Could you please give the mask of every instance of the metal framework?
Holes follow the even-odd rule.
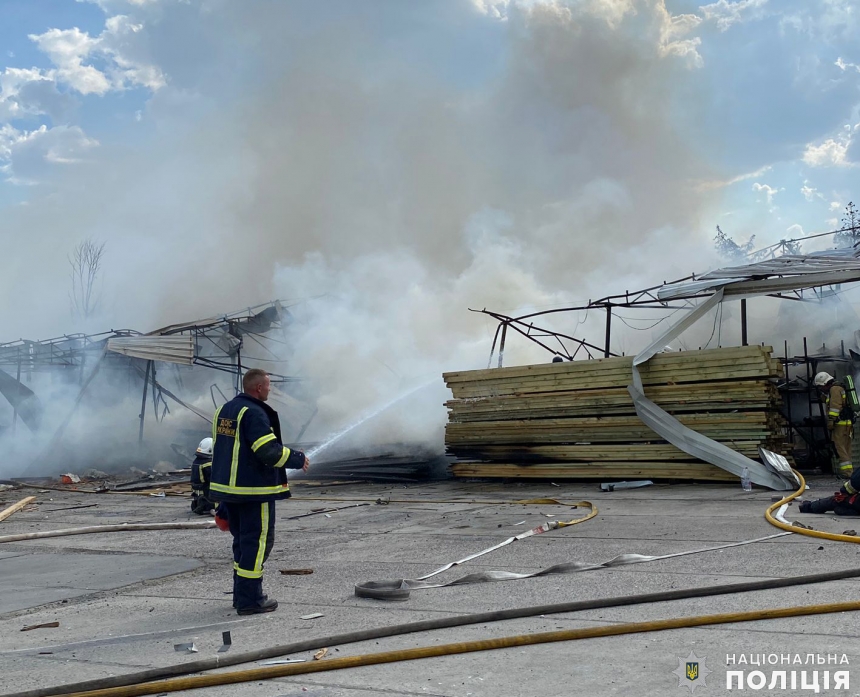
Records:
[[[23,339],[0,344],[0,369],[15,376],[16,383],[21,385],[22,374],[32,375],[34,371],[77,370],[81,389],[78,401],[98,371],[108,369],[130,371],[144,380],[141,403],[139,440],[142,440],[148,396],[151,387],[154,418],[160,422],[170,411],[167,400],[171,400],[206,420],[210,417],[184,401],[157,381],[156,360],[130,357],[108,349],[112,339],[190,336],[194,347],[191,364],[235,375],[235,389],[240,392],[242,376],[248,367],[262,363],[283,363],[282,359],[261,341],[278,344],[279,340],[267,335],[274,330],[283,330],[282,318],[289,315],[285,301],[276,300],[235,312],[185,323],[170,325],[145,334],[132,329],[112,330],[95,334],[71,334],[39,341]],[[302,378],[270,372],[271,382],[277,384],[301,382]],[[20,395],[13,394],[10,400],[13,404],[13,432],[18,425]],[[216,383],[209,388],[215,404],[215,389],[227,400]],[[251,352],[243,354],[246,338],[254,348]]]
[[[760,295],[799,302],[816,302],[835,293],[834,286],[855,282],[860,264],[856,250],[846,250],[831,257],[799,256],[771,257],[755,264],[689,276],[636,291],[629,291],[589,301],[584,305],[564,307],[513,316],[485,309],[471,311],[486,314],[498,321],[491,348],[488,368],[492,366],[497,344],[499,348],[498,367],[502,366],[507,331],[509,327],[553,354],[567,360],[573,360],[584,354],[587,358],[618,356],[611,349],[613,309],[693,309],[697,301],[711,296],[715,287],[727,283],[729,279],[748,279],[734,284],[725,294],[740,296],[742,345],[748,345],[747,303],[746,296]],[[603,347],[573,336],[537,325],[534,318],[555,314],[599,310],[606,312]],[[803,271],[816,282],[802,288],[796,288],[794,272],[779,268],[792,263],[815,267],[815,272]]]

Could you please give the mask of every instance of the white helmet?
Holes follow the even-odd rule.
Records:
[[[817,387],[821,387],[826,386],[830,382],[835,380],[835,378],[829,374],[825,372],[820,372],[815,375],[813,383]]]
[[[213,440],[210,436],[201,440],[197,448],[197,454],[201,455],[212,456],[213,452]]]

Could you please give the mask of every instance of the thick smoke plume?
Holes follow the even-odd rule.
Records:
[[[494,325],[468,307],[514,313],[551,307],[660,282],[707,265],[699,216],[715,194],[698,185],[716,176],[684,134],[693,111],[682,106],[695,98],[696,41],[682,39],[686,24],[656,0],[476,4],[465,1],[436,3],[270,2],[115,3],[145,23],[150,58],[167,80],[141,115],[139,142],[103,142],[69,173],[44,186],[0,221],[0,233],[17,261],[2,277],[4,324],[8,339],[131,326],[143,329],[233,310],[278,297],[294,302],[288,361],[260,366],[309,379],[306,397],[320,410],[307,437],[318,440],[391,399],[450,370],[485,367]],[[440,381],[376,419],[363,437],[373,442],[428,441],[440,451],[445,393]],[[103,312],[85,327],[70,323],[64,254],[84,236],[106,241]],[[511,342],[506,363],[549,359],[525,342]]]

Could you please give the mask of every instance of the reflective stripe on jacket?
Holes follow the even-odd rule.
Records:
[[[298,451],[293,451],[282,444],[278,414],[264,402],[242,393],[216,410],[213,422],[213,457],[209,490],[211,500],[240,502],[269,501],[288,498],[290,494],[285,468],[300,469],[304,464],[304,455]]]
[[[846,397],[844,388],[834,383],[830,388],[829,392],[825,400],[828,412],[828,420],[836,425],[851,425],[853,420],[840,419],[841,412],[846,405]]]

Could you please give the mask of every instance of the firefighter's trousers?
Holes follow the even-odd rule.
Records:
[[[858,508],[860,502],[856,501],[852,504],[850,499],[843,496],[832,496],[810,502],[808,509],[801,512],[806,512],[819,514],[832,511],[838,516],[860,516],[860,508]]]
[[[271,551],[274,543],[275,513],[275,501],[270,502],[240,503],[230,502],[226,504],[229,518],[230,531],[233,537],[234,579],[233,603],[237,610],[260,604],[263,599],[262,586],[263,566]]]
[[[846,476],[850,476],[853,470],[852,461],[852,438],[853,426],[846,424],[838,424],[833,426],[831,433],[831,438],[837,452],[838,466],[837,464],[839,474]]]

